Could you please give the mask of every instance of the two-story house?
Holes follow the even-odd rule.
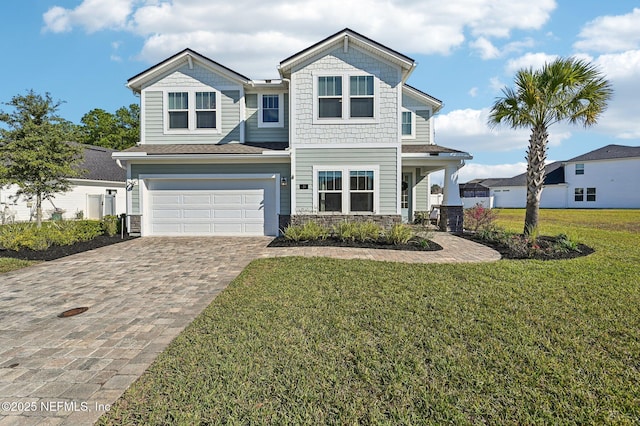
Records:
[[[467,153],[435,145],[433,139],[433,116],[442,106],[441,101],[404,83],[417,65],[414,60],[353,31],[345,29],[283,60],[278,67],[279,79],[253,80],[189,49],[183,51],[131,78],[127,85],[141,97],[141,140],[139,145],[113,156],[127,171],[127,207],[130,231],[148,235],[276,235],[288,222],[298,223],[311,219],[332,223],[349,218],[356,220],[372,220],[386,225],[411,220],[415,212],[429,210],[429,173],[445,169],[444,198],[441,209],[443,229],[458,230],[462,223],[462,203],[458,194],[457,171],[471,156]]]

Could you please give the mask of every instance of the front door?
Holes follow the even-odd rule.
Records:
[[[403,173],[402,177],[401,200],[401,214],[403,223],[409,223],[411,220],[411,216],[412,202],[411,197],[412,177],[412,173]]]

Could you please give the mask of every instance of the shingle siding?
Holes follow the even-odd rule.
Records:
[[[292,82],[295,86],[295,110],[296,126],[295,131],[296,143],[306,144],[321,143],[393,143],[398,141],[399,126],[398,121],[398,90],[400,90],[400,73],[399,69],[380,60],[375,57],[351,46],[346,54],[342,48],[337,48],[312,62],[293,70]],[[378,109],[379,115],[376,123],[358,124],[313,124],[313,87],[314,73],[351,72],[361,72],[363,71],[379,77],[378,95],[377,99],[379,103]]]

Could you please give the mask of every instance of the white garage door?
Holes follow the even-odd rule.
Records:
[[[250,235],[254,236],[277,235],[277,219],[275,205],[275,179],[178,179],[174,180],[152,179],[147,182],[149,204],[146,235],[166,236],[183,235]]]

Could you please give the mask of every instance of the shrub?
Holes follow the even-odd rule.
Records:
[[[571,239],[565,234],[559,234],[556,238],[555,244],[554,245],[554,249],[560,252],[566,253],[568,252],[575,251],[579,252],[580,251],[578,243]]]
[[[381,226],[371,221],[364,222],[359,222],[355,223],[354,231],[354,236],[356,240],[361,242],[374,241],[378,240],[382,231]]]
[[[391,228],[384,232],[384,236],[388,242],[395,245],[400,244],[405,244],[414,236],[413,231],[409,226],[402,224],[394,224]]]
[[[490,229],[495,227],[495,221],[497,218],[497,214],[494,210],[486,208],[478,202],[475,206],[464,210],[464,220],[465,228],[475,232],[482,230]]]
[[[119,218],[114,215],[107,215],[102,219],[101,223],[101,227],[105,235],[110,236],[115,236],[118,231]]]
[[[45,250],[54,245],[62,246],[69,245],[79,241],[88,241],[102,234],[102,230],[100,222],[87,220],[75,221],[64,221],[47,222],[43,223],[41,228],[37,228],[34,223],[22,223],[0,226],[0,245],[8,249],[17,251],[22,249],[41,250]]]
[[[421,225],[426,225],[430,224],[430,213],[427,211],[418,211],[414,212],[414,224]]]
[[[356,237],[356,223],[351,221],[347,221],[345,220],[336,225],[332,226],[332,232],[334,236],[342,241],[355,241]]]
[[[309,221],[301,225],[288,225],[283,231],[284,238],[296,241],[304,241],[324,239],[329,235],[329,230],[313,221]]]

